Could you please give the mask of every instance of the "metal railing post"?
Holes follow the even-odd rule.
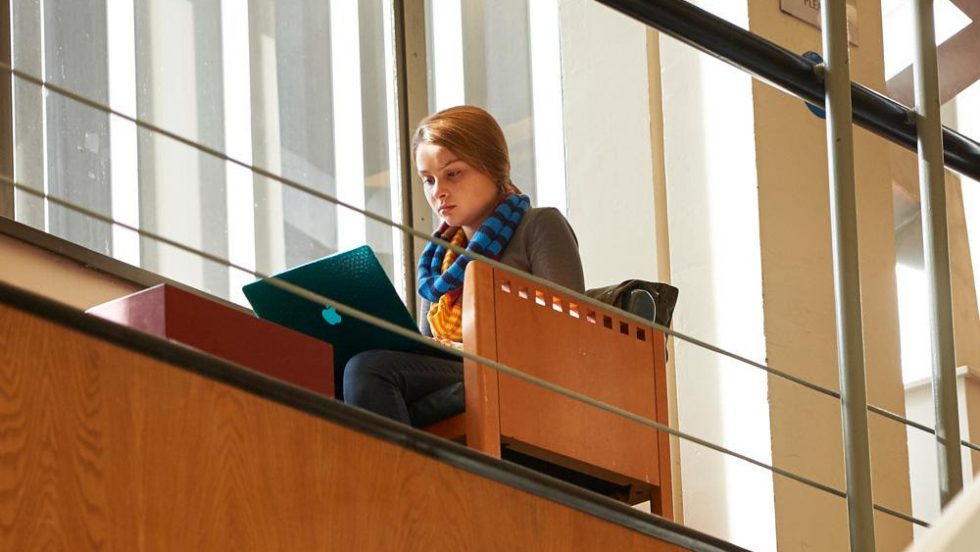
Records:
[[[400,158],[397,171],[399,177],[397,185],[401,187],[401,221],[406,225],[431,231],[430,211],[422,194],[413,192],[413,187],[416,183],[410,151],[410,145],[415,124],[428,114],[427,67],[425,21],[425,4],[423,0],[390,0],[392,15],[394,39],[395,85],[395,111],[397,133],[396,140]],[[400,243],[394,247],[401,247],[405,261],[402,274],[406,284],[405,299],[409,312],[415,314],[417,309],[415,262],[426,242],[404,233]]]
[[[849,530],[851,550],[865,552],[875,550],[874,524],[863,343],[854,164],[851,90],[845,1],[825,1],[820,3],[823,25],[822,37],[825,60],[824,72],[828,161],[831,208],[831,222],[837,341]]]
[[[936,431],[941,504],[945,506],[950,499],[962,489],[962,462],[959,449],[960,437],[958,415],[952,311],[943,150],[933,4],[933,0],[914,0],[914,22],[916,41],[914,72],[915,102],[924,262],[927,279],[931,344],[932,350],[933,392],[936,411]]]

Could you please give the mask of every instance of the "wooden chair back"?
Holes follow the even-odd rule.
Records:
[[[620,318],[610,311],[583,305],[573,298],[477,261],[467,267],[464,291],[464,349],[641,416],[667,424],[664,334]],[[630,487],[626,501],[633,503],[651,499],[655,513],[671,518],[669,435],[466,359],[464,363],[466,403],[465,420],[451,419],[441,424],[443,431],[457,431],[465,424],[466,443],[471,447],[500,458],[501,447],[597,478]]]

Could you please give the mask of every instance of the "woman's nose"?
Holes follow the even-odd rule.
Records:
[[[447,191],[446,187],[441,179],[436,179],[433,185],[432,192],[433,197],[438,198],[446,196]]]

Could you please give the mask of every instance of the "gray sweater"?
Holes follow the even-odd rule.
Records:
[[[502,263],[584,294],[584,276],[576,237],[571,227],[559,210],[550,208],[531,208],[525,214],[508,244],[499,259]],[[426,316],[430,307],[430,301],[422,299],[419,326],[422,333],[427,336],[432,336]]]

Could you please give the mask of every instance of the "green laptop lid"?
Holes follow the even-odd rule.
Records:
[[[317,294],[328,300],[327,305],[317,303],[291,293],[264,279],[243,286],[243,291],[257,316],[330,343],[333,347],[336,388],[338,396],[342,394],[342,373],[347,361],[357,353],[368,350],[388,350],[414,352],[446,357],[445,353],[361,320],[338,312],[329,305],[330,300],[357,309],[417,333],[416,323],[400,298],[371,248],[365,245],[351,250],[337,253],[285,271],[273,276]]]

